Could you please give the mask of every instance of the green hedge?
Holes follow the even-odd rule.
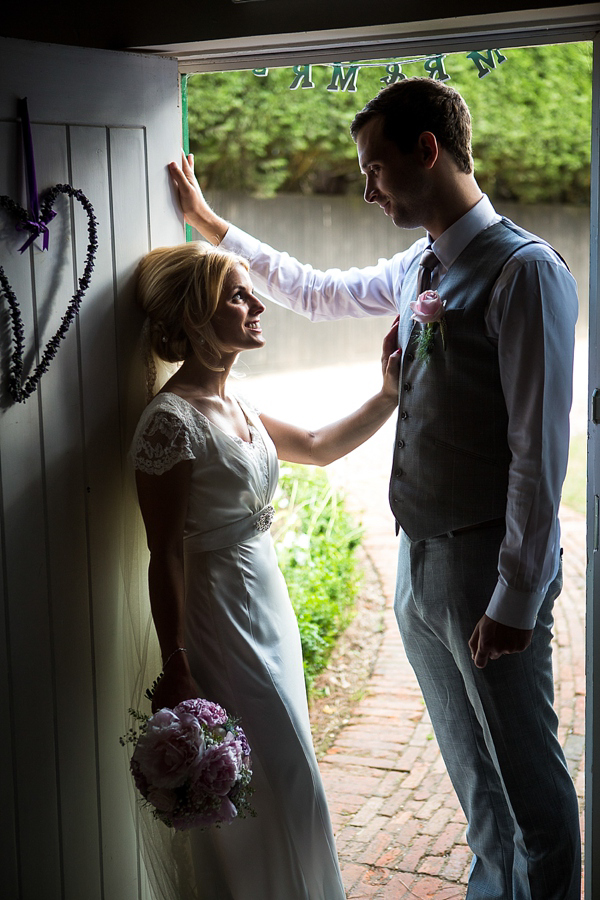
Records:
[[[196,74],[189,77],[188,90],[190,143],[198,164],[197,174],[204,189],[240,191],[258,196],[272,196],[280,192],[328,194],[348,193],[361,195],[365,187],[348,128],[355,114],[379,91],[384,68],[361,68],[354,91],[327,91],[332,74],[331,66],[314,65],[314,90],[289,90],[294,75],[290,67],[269,69],[268,77],[257,77],[248,71]],[[478,185],[494,199],[532,204],[545,203],[589,204],[591,139],[592,45],[586,42],[503,49],[504,62],[480,79],[476,67],[464,51],[444,55],[449,84],[463,94],[473,117],[473,141]],[[426,75],[422,58],[402,64],[405,76]]]
[[[562,503],[571,509],[584,515],[586,514],[587,458],[587,434],[578,434],[571,437],[568,466],[562,493]]]
[[[316,676],[326,665],[337,636],[346,628],[352,617],[361,575],[356,556],[363,529],[357,525],[345,508],[343,496],[331,485],[325,471],[317,468],[286,464],[281,470],[278,494],[275,499],[276,515],[273,532],[279,561],[298,620],[303,650],[305,678],[309,690]]]

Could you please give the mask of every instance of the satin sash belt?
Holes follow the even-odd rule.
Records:
[[[274,519],[274,509],[272,505],[268,505],[256,513],[250,516],[209,532],[191,535],[184,538],[184,548],[186,553],[194,553],[221,549],[244,541],[261,532],[268,531]]]

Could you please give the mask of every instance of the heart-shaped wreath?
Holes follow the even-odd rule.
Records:
[[[16,218],[18,230],[30,231],[31,235],[22,250],[40,234],[44,234],[44,246],[47,247],[47,224],[55,215],[53,207],[59,194],[65,194],[78,201],[86,212],[88,219],[88,242],[84,268],[78,283],[78,288],[73,295],[62,318],[60,326],[46,344],[39,362],[32,374],[23,383],[24,328],[19,302],[0,264],[0,289],[9,306],[12,326],[13,349],[10,360],[8,388],[14,402],[24,402],[36,389],[41,378],[58,352],[60,342],[65,336],[80,307],[83,297],[89,286],[97,249],[97,222],[92,205],[84,193],[68,184],[58,184],[46,191],[41,202],[37,221],[31,221],[28,212],[8,196],[0,196],[0,207]]]

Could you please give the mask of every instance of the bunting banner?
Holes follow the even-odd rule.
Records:
[[[385,70],[385,74],[378,80],[386,86],[408,78],[402,67],[421,63],[427,76],[442,82],[450,80],[451,76],[446,70],[445,62],[446,54],[437,54],[430,56],[374,63],[333,63],[325,67],[332,69],[331,79],[326,89],[331,92],[355,92],[359,70],[377,68]],[[473,51],[466,54],[466,58],[472,61],[479,78],[483,78],[499,65],[507,60],[500,49],[489,49],[484,51]],[[316,87],[313,78],[313,65],[296,65],[291,67],[293,78],[289,86],[289,90],[308,89]],[[252,69],[253,74],[258,77],[268,77],[269,68]]]

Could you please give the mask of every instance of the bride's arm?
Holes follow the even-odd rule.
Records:
[[[382,357],[383,381],[381,390],[358,409],[344,418],[314,431],[303,429],[261,414],[261,419],[276,447],[279,459],[291,462],[324,466],[343,456],[363,443],[377,431],[392,414],[398,403],[398,383],[401,351],[397,349],[397,319],[384,339]]]
[[[153,711],[166,706],[172,708],[185,699],[197,697],[198,691],[191,675],[186,652],[179,650],[185,646],[184,622],[185,600],[183,557],[183,533],[189,496],[192,462],[186,459],[178,463],[169,470],[159,475],[136,471],[136,480],[139,504],[144,522],[150,554],[148,577],[151,608],[160,646],[164,670],[153,699]]]

